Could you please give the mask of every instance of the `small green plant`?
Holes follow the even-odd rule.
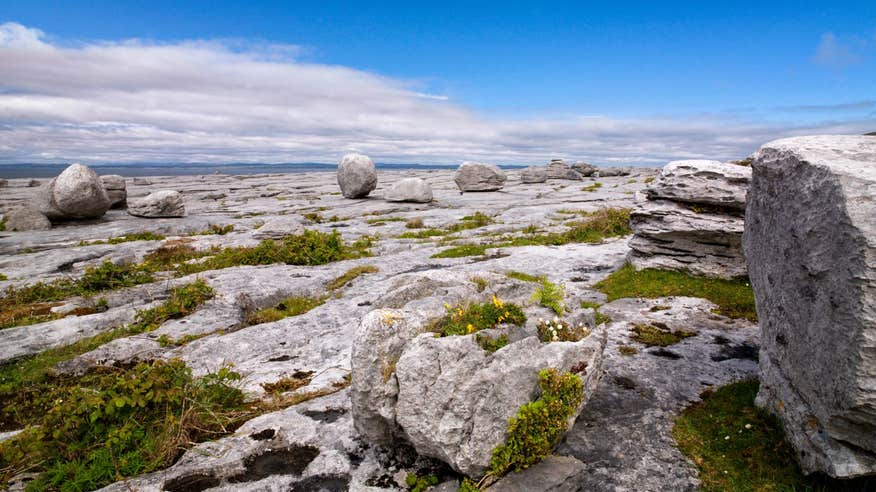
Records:
[[[0,232],[6,231],[7,217],[3,216],[4,217],[0,217]]]
[[[305,386],[309,385],[312,380],[314,373],[313,371],[296,371],[291,375],[285,376],[274,382],[270,383],[262,383],[261,386],[267,393],[278,394],[294,391]]]
[[[541,342],[577,342],[590,335],[591,330],[582,323],[574,325],[556,317],[551,320],[538,319],[537,330],[539,338]]]
[[[165,236],[148,231],[129,234],[119,237],[113,237],[106,240],[82,241],[78,245],[82,246],[104,244],[117,244],[136,241],[141,241],[164,240]]]
[[[495,338],[480,334],[476,334],[476,340],[482,349],[489,353],[492,353],[509,344],[509,340],[506,334],[502,334]]]
[[[589,308],[594,310],[595,322],[596,326],[606,323],[611,323],[612,321],[611,317],[600,312],[599,309],[602,305],[599,303],[588,301],[582,301],[579,305],[583,308]]]
[[[635,348],[635,347],[625,345],[619,346],[618,350],[621,355],[628,356],[634,355],[638,353],[638,349]]]
[[[487,247],[486,245],[472,244],[465,244],[445,249],[432,255],[431,258],[457,258],[471,256],[481,256],[485,254]]]
[[[637,182],[637,180],[633,178],[626,180],[626,184],[632,184]]]
[[[472,215],[462,217],[459,223],[452,225],[446,229],[450,232],[458,232],[464,230],[479,228],[493,223],[494,221],[492,217],[480,212],[476,212]]]
[[[216,224],[211,224],[209,227],[201,231],[191,233],[190,236],[205,235],[225,235],[233,231],[235,227],[233,224],[222,225]]]
[[[429,229],[424,229],[416,231],[412,231],[406,232],[398,236],[398,238],[403,239],[425,239],[438,236],[443,236],[447,234],[446,230],[431,228]]]
[[[579,376],[572,373],[561,373],[553,368],[539,371],[539,383],[542,393],[537,400],[523,405],[518,411],[517,415],[509,420],[508,438],[505,444],[496,447],[493,451],[489,475],[499,477],[512,470],[521,470],[539,462],[549,456],[567,429],[569,419],[575,413],[583,398],[583,384]]]
[[[575,223],[567,230],[563,232],[540,234],[526,234],[508,239],[493,246],[494,247],[539,245],[556,246],[572,243],[599,243],[608,238],[628,235],[632,232],[629,225],[630,209],[612,208],[604,208],[593,212],[585,213],[583,219]]]
[[[216,332],[197,334],[188,334],[175,339],[165,334],[160,335],[156,341],[158,342],[160,346],[164,348],[174,346],[182,346],[199,339],[215,333],[221,333],[221,330]]]
[[[405,227],[408,229],[419,229],[424,227],[424,223],[422,219],[420,218],[412,218],[406,221]]]
[[[470,279],[476,286],[478,292],[483,292],[489,285],[489,281],[483,277],[475,276]]]
[[[405,480],[409,492],[424,492],[431,487],[439,483],[439,478],[434,475],[419,476],[414,473],[408,473]]]
[[[515,304],[504,302],[494,295],[489,302],[454,307],[446,304],[447,314],[434,325],[431,330],[444,336],[464,335],[471,334],[484,329],[494,328],[501,324],[511,324],[521,326],[526,322],[526,317],[521,308]]]
[[[531,296],[531,301],[543,306],[551,309],[559,316],[563,315],[566,309],[564,298],[565,298],[565,287],[561,284],[556,284],[549,281],[545,275],[539,279],[539,285]]]
[[[542,276],[537,276],[517,271],[509,271],[504,274],[509,278],[527,282],[540,282]]]
[[[339,290],[360,276],[366,274],[377,273],[379,270],[375,265],[363,265],[352,268],[342,275],[327,284],[327,289],[331,291]]]
[[[659,346],[663,347],[675,344],[685,339],[696,335],[696,333],[682,330],[671,330],[664,324],[655,322],[651,324],[634,324],[632,328],[633,335],[630,337],[634,340],[647,346]]]
[[[460,484],[457,492],[480,492],[481,489],[476,482],[465,476]]]
[[[156,307],[139,311],[135,314],[135,322],[128,327],[128,331],[139,333],[151,331],[157,328],[167,320],[182,318],[192,313],[214,295],[214,291],[202,278],[191,283],[171,289],[167,301]]]
[[[284,299],[274,306],[268,308],[262,309],[248,315],[246,321],[247,325],[253,325],[277,321],[288,317],[301,315],[323,304],[327,298],[323,297],[311,297],[295,296]]]
[[[591,184],[582,188],[582,191],[587,192],[594,192],[596,191],[603,186],[601,182],[595,182]]]
[[[656,178],[653,176],[649,176],[643,180],[644,183],[649,184],[653,182]]]
[[[0,281],[3,281],[8,280],[7,276],[1,273],[0,274]]]
[[[647,269],[636,271],[632,265],[628,264],[593,286],[607,295],[609,301],[624,298],[654,298],[676,296],[684,296],[704,298],[718,305],[715,313],[732,318],[742,318],[757,322],[754,295],[747,278],[728,280],[695,277],[682,272]]]

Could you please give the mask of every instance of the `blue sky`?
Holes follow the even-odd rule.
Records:
[[[0,2],[0,20],[36,32],[40,43],[58,51],[58,58],[90,65],[86,55],[95,50],[134,45],[155,52],[156,47],[187,49],[194,43],[209,43],[201,69],[229,75],[229,84],[260,85],[243,74],[231,74],[236,63],[229,59],[213,60],[216,50],[272,65],[268,73],[298,80],[292,66],[308,70],[308,88],[322,85],[313,70],[348,69],[352,83],[328,74],[323,93],[308,96],[333,101],[315,114],[297,114],[294,92],[278,94],[277,108],[288,104],[286,132],[280,120],[247,137],[263,137],[264,151],[254,150],[255,142],[230,153],[233,160],[333,160],[337,153],[352,149],[372,152],[378,160],[446,162],[475,158],[521,162],[540,161],[555,155],[604,162],[651,163],[686,157],[729,158],[752,151],[767,138],[811,132],[876,131],[876,2],[635,2],[589,5],[584,2],[372,2],[22,2]],[[173,124],[119,113],[120,102],[94,101],[91,107],[53,117],[38,100],[39,118],[19,100],[8,116],[0,103],[0,124],[17,128],[39,125],[41,136],[53,135],[50,126],[81,124],[81,138],[107,136],[96,124],[140,129],[137,148],[127,153],[89,150],[64,128],[58,130],[66,146],[30,149],[19,141],[35,136],[0,134],[0,160],[76,158],[98,160],[174,159],[195,160],[221,157],[216,142],[195,142],[194,136],[217,129],[204,127],[200,107],[186,108],[195,117],[187,130],[175,116]],[[83,96],[32,84],[43,69],[35,62],[22,81],[0,81],[0,93],[53,95],[82,101]],[[333,118],[385,120],[381,107],[390,110],[392,123],[369,131],[369,125],[327,125]],[[156,87],[106,86],[106,92],[153,94]],[[162,134],[173,140],[175,151],[148,150]],[[460,118],[477,138],[467,141],[451,126]],[[391,131],[404,126],[428,128],[434,136]],[[9,54],[15,47],[7,34],[7,65],[29,54]],[[316,135],[336,137],[337,148],[325,148],[331,140],[313,140]],[[112,58],[117,70],[130,70],[124,59]],[[358,97],[363,107],[335,106]],[[76,82],[100,89],[98,78]],[[357,89],[361,77],[374,77]],[[227,87],[203,95],[224,94]],[[409,145],[388,145],[404,139]],[[633,142],[637,134],[647,142]]]

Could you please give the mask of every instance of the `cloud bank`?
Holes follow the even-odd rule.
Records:
[[[862,132],[862,123],[840,123],[808,127],[742,122],[726,115],[628,119],[606,117],[498,118],[482,114],[416,83],[345,67],[298,61],[301,47],[233,41],[193,41],[162,43],[133,40],[66,45],[50,42],[41,31],[14,23],[0,25],[0,162],[53,162],[77,160],[85,162],[334,162],[346,151],[362,151],[380,162],[439,163],[479,160],[500,163],[539,163],[556,156],[602,163],[655,164],[678,158],[739,158],[768,140],[790,134]]]

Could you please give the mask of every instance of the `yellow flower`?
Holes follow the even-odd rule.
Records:
[[[468,324],[467,326],[467,330],[469,334],[473,333],[475,331],[475,327],[471,324]]]
[[[445,302],[444,305],[447,310],[450,310],[451,309],[451,305],[449,303]]]
[[[494,294],[492,297],[492,302],[494,306],[498,308],[502,308],[503,306],[503,304],[501,300]]]

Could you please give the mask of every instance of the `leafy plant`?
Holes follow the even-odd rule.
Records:
[[[488,353],[492,353],[501,348],[509,344],[509,340],[506,334],[502,334],[495,338],[480,334],[476,334],[476,342]]]
[[[512,470],[521,470],[539,462],[550,454],[568,428],[569,420],[575,413],[583,398],[583,384],[579,376],[572,373],[561,373],[552,367],[539,372],[539,385],[542,391],[541,396],[535,401],[524,404],[518,411],[517,415],[509,420],[508,438],[505,444],[497,446],[493,451],[489,474],[498,477]]]
[[[439,478],[434,475],[419,476],[414,473],[409,473],[406,477],[405,481],[409,491],[412,492],[424,492],[431,487],[439,483]]]
[[[485,329],[494,328],[500,324],[511,324],[521,326],[526,322],[526,317],[521,308],[514,303],[505,303],[494,295],[490,302],[453,307],[446,304],[448,313],[433,326],[432,331],[439,333],[443,336],[466,335]]]
[[[531,296],[531,301],[537,303],[542,306],[552,309],[559,316],[563,315],[566,309],[564,298],[565,298],[565,287],[561,284],[555,284],[549,281],[545,275],[538,280],[539,285]]]

